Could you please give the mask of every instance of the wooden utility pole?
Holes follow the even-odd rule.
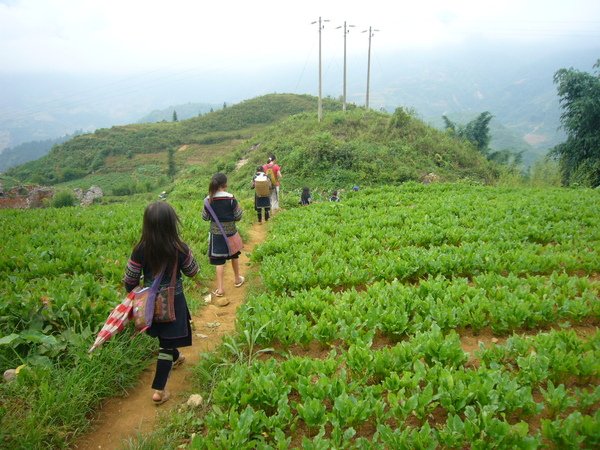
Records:
[[[368,55],[368,63],[367,78],[366,99],[366,108],[368,111],[369,107],[369,99],[370,77],[370,72],[371,50],[371,42],[372,34],[371,27],[369,27],[369,34]]]
[[[368,55],[368,62],[367,79],[366,100],[366,107],[367,111],[369,108],[369,95],[370,81],[371,49],[371,39],[374,35],[374,32],[379,31],[378,29],[372,30],[372,27],[369,27],[368,33],[369,33]]]
[[[347,28],[356,26],[354,25],[347,25],[346,21],[344,21],[344,54],[343,77],[343,111],[346,111],[347,93],[347,62],[346,41],[348,31]],[[340,26],[335,29],[341,28]]]
[[[322,108],[322,30],[324,27],[323,22],[329,22],[329,20],[319,17],[318,21],[312,22],[311,24],[318,23],[319,31],[319,76],[318,99],[318,121],[321,122],[323,113]]]
[[[321,39],[322,31],[322,20],[319,16],[319,73],[318,102],[318,122],[322,122],[322,56],[321,43],[322,37]]]

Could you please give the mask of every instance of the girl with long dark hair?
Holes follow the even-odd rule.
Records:
[[[229,256],[227,242],[214,219],[205,206],[202,213],[203,220],[211,221],[210,227],[208,255],[210,264],[216,266],[217,288],[211,293],[216,297],[224,297],[224,266],[227,260],[231,260],[232,267],[234,272],[234,287],[241,287],[245,280],[240,274],[238,259],[241,251]],[[206,198],[222,226],[227,236],[233,236],[237,231],[236,222],[241,220],[243,212],[234,196],[227,191],[227,176],[222,173],[216,173],[211,179],[209,186],[209,194]],[[220,306],[226,306],[229,302],[225,299],[219,299],[216,303]]]
[[[153,323],[146,333],[159,339],[159,351],[152,388],[156,390],[151,398],[156,405],[164,403],[171,395],[165,389],[171,369],[183,363],[185,357],[179,352],[178,348],[192,345],[192,336],[190,322],[191,318],[183,290],[181,274],[192,277],[198,272],[198,266],[190,248],[180,239],[179,232],[180,221],[174,209],[163,200],[148,205],[144,213],[141,239],[134,247],[128,263],[124,280],[125,287],[128,293],[139,285],[143,274],[143,286],[151,286],[155,278],[163,271],[159,289],[167,288],[171,282],[172,273],[175,269],[176,277],[174,302],[175,310],[175,321],[164,323]]]

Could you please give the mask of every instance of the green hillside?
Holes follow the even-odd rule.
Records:
[[[385,113],[356,109],[346,112],[332,112],[325,115],[323,122],[318,123],[312,114],[298,114],[264,130],[254,137],[254,142],[260,144],[256,150],[247,150],[241,157],[248,161],[240,170],[231,171],[230,186],[238,189],[246,187],[257,165],[265,163],[269,154],[275,154],[282,168],[284,189],[290,191],[306,186],[314,190],[347,189],[355,186],[390,184],[421,180],[424,175],[433,172],[443,181],[453,181],[466,178],[482,182],[491,182],[497,175],[497,167],[489,162],[470,145],[429,126],[399,109],[392,115]]]
[[[498,168],[484,159],[473,147],[429,126],[400,108],[393,114],[358,109],[352,106],[345,112],[341,112],[341,103],[330,99],[324,101],[325,119],[319,123],[316,119],[317,98],[305,95],[271,94],[246,101],[203,116],[182,121],[119,126],[76,137],[54,148],[47,156],[12,169],[6,174],[23,182],[86,188],[93,184],[101,186],[107,194],[122,195],[168,188],[171,182],[167,176],[169,152],[175,162],[177,182],[171,190],[183,197],[197,195],[199,185],[205,186],[209,176],[217,170],[230,174],[230,184],[237,189],[246,188],[257,164],[263,164],[272,152],[284,169],[285,189],[294,190],[306,185],[319,189],[349,188],[354,185],[396,184],[411,180],[420,180],[426,173],[434,172],[443,182],[467,178],[482,182],[490,182],[497,176]]]
[[[135,124],[97,130],[93,133],[78,136],[52,149],[50,153],[44,157],[9,170],[7,174],[23,181],[44,184],[55,184],[80,179],[92,174],[123,172],[134,172],[148,166],[146,172],[152,172],[154,179],[158,172],[166,173],[167,153],[169,149],[182,150],[182,146],[203,146],[243,138],[249,138],[256,130],[248,132],[248,128],[267,125],[283,117],[309,110],[316,110],[316,98],[304,95],[273,94],[245,101],[239,104],[199,117],[183,121],[148,124]],[[341,108],[339,104],[329,101],[324,103],[326,109]],[[123,162],[124,156],[130,162]]]

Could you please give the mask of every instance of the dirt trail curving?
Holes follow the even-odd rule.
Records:
[[[202,352],[206,352],[215,348],[221,343],[223,335],[232,333],[235,328],[236,309],[245,299],[248,284],[234,289],[233,272],[228,262],[225,272],[225,281],[226,297],[230,302],[229,306],[221,307],[210,304],[202,308],[192,317],[194,325],[193,345],[182,349],[182,353],[187,357],[184,365],[172,371],[167,386],[172,396],[169,401],[157,408],[150,400],[153,392],[150,387],[154,373],[155,362],[153,361],[143,372],[136,386],[130,389],[126,397],[117,397],[107,400],[96,416],[91,431],[84,435],[73,447],[79,450],[104,449],[120,449],[130,438],[147,433],[152,429],[159,414],[186,401],[191,389],[190,368],[196,365]],[[250,237],[240,258],[240,269],[243,276],[247,273],[249,266],[247,252],[251,252],[254,246],[264,241],[266,234],[266,226],[255,223],[250,231]],[[201,255],[198,259],[199,264],[209,264]],[[218,327],[210,328],[207,324],[221,323]]]

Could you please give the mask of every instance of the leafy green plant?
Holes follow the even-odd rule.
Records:
[[[549,409],[553,417],[561,413],[570,407],[574,406],[576,402],[575,398],[570,397],[563,384],[556,387],[550,380],[546,389],[540,388],[540,390]]]
[[[237,340],[231,337],[227,337],[223,345],[230,353],[234,357],[236,362],[241,362],[250,366],[259,355],[266,353],[270,353],[275,350],[272,348],[265,348],[254,351],[255,347],[263,331],[269,324],[268,321],[258,329],[246,330],[243,331],[243,340]]]
[[[51,202],[51,206],[55,208],[60,208],[72,206],[76,205],[77,201],[75,197],[71,192],[65,191],[58,191],[54,196]]]

